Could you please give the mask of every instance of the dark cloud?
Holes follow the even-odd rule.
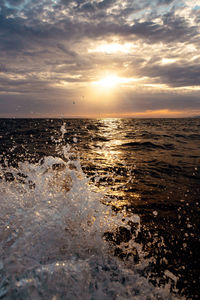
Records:
[[[153,78],[159,78],[159,82],[166,84],[167,84],[172,87],[196,86],[200,86],[200,64],[196,65],[184,65],[184,63],[180,64],[172,64],[160,66],[158,65],[148,66],[143,69],[140,70],[143,75],[143,76],[147,76]]]
[[[96,9],[96,5],[92,3],[88,2],[84,4],[81,6],[81,11],[82,11],[85,12],[83,11],[93,13]]]
[[[9,6],[17,6],[24,3],[26,1],[24,0],[6,0],[3,2]]]
[[[176,0],[157,0],[157,3],[160,5],[164,5],[162,4],[167,5],[172,3]]]
[[[72,57],[76,57],[77,55],[75,51],[72,51],[65,47],[63,44],[59,43],[58,42],[57,47],[61,50],[66,54]]]
[[[197,26],[190,26],[187,21],[183,18],[177,17],[173,15],[169,14],[162,16],[161,21],[164,23],[161,25],[152,21],[142,22],[137,22],[129,29],[129,33],[131,33],[137,35],[137,36],[146,39],[144,40],[152,43],[153,42],[165,42],[169,43],[174,42],[184,42],[189,40],[196,36],[198,32]]]
[[[6,73],[7,72],[7,68],[6,68],[5,64],[0,64],[0,74],[1,72]]]
[[[98,2],[97,7],[101,9],[106,9],[110,7],[111,7],[111,5],[115,3],[115,0],[104,0],[100,2]]]
[[[192,26],[182,17],[178,17],[171,13],[166,14],[161,17],[162,24],[158,24],[154,20],[141,22],[136,21],[133,25],[127,23],[122,18],[116,19],[113,16],[106,13],[106,9],[107,7],[111,6],[113,1],[103,1],[96,4],[86,2],[81,5],[81,15],[79,20],[79,12],[76,18],[70,19],[70,14],[73,11],[66,12],[67,16],[62,17],[61,12],[58,8],[53,13],[52,11],[44,12],[45,16],[38,12],[38,7],[26,13],[28,19],[20,18],[19,16],[15,18],[8,18],[2,15],[0,18],[0,25],[1,49],[7,51],[13,51],[13,49],[24,50],[38,45],[41,47],[53,47],[56,41],[60,46],[64,40],[73,40],[80,41],[85,38],[105,38],[114,35],[127,39],[136,37],[142,39],[146,42],[151,43],[156,43],[161,42],[165,43],[180,42],[184,42],[195,38],[198,34],[198,26]],[[82,16],[83,10],[90,13],[96,10],[99,11],[99,6],[101,6],[105,11],[98,20],[97,16],[92,14],[89,18]],[[35,19],[35,15],[39,15],[39,19]],[[42,22],[43,18],[47,18],[47,21]],[[57,15],[58,20],[55,19]]]
[[[149,1],[145,0],[138,1],[134,0],[103,0],[99,1],[77,0],[61,0],[56,2],[49,0],[42,1],[38,0],[1,0],[0,9],[0,97],[10,93],[23,96],[28,95],[35,102],[33,95],[38,99],[47,99],[50,92],[52,97],[65,99],[71,95],[72,91],[81,85],[89,83],[106,70],[126,77],[131,76],[140,79],[145,78],[147,84],[164,84],[170,87],[191,87],[200,85],[199,47],[200,43],[199,28],[200,10],[196,8],[187,8],[184,0],[156,0]],[[111,43],[132,44],[133,48],[127,52],[122,49],[116,53],[110,53],[98,52],[95,48],[101,43]],[[154,91],[151,98],[147,104],[141,90],[146,91],[145,87],[140,89],[141,97],[137,93],[137,99],[141,99],[141,105],[145,109],[152,107],[162,107],[158,105],[158,98],[164,99],[164,95],[157,93],[153,103]],[[162,64],[162,58],[169,58],[174,59],[173,63]],[[133,97],[135,92],[130,95],[130,108]],[[165,99],[167,104],[172,108],[170,100]],[[74,90],[75,95],[79,92]]]
[[[199,103],[200,99],[197,93],[182,95],[172,92],[167,92],[163,93],[146,91],[147,92],[135,93],[133,102],[133,95],[127,93],[124,97],[122,94],[123,100],[120,106],[122,111],[139,111],[139,112],[143,111],[164,110],[177,111],[186,110],[186,111],[190,109],[195,110],[200,110]]]

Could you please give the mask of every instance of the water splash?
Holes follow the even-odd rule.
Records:
[[[156,288],[137,271],[143,267],[143,255],[141,246],[134,241],[140,230],[140,219],[138,215],[129,214],[125,211],[115,213],[110,207],[103,204],[104,194],[95,190],[82,170],[79,158],[71,159],[73,150],[68,146],[64,145],[65,123],[61,128],[62,152],[57,157],[47,156],[37,163],[20,162],[17,167],[5,166],[0,168],[1,176],[0,187],[2,192],[0,196],[1,214],[0,252],[1,256],[0,267],[0,276],[2,282],[0,286],[0,298],[5,299],[126,299],[171,299],[169,288]],[[131,266],[129,261],[125,262],[121,261],[114,255],[116,250],[113,246],[113,241],[118,244],[117,250],[123,252],[124,248],[131,250],[134,257],[138,256],[140,258],[135,266]],[[131,233],[132,226],[135,225],[135,231]]]

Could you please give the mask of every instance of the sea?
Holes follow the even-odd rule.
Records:
[[[200,175],[200,118],[168,119],[120,119],[116,118],[88,119],[52,119],[0,119],[0,300],[59,300],[88,299],[92,300],[159,299],[200,299],[199,277],[200,255],[199,225]]]

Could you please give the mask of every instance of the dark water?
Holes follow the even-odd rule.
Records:
[[[0,119],[0,207],[1,213],[0,252],[1,256],[0,265],[0,299],[172,299],[199,299],[199,248],[200,153],[200,119],[100,119],[90,120],[74,119],[70,120],[50,119]]]

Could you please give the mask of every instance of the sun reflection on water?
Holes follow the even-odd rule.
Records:
[[[120,146],[123,144],[125,139],[127,139],[123,130],[123,125],[121,120],[116,118],[108,118],[104,119],[99,119],[99,134],[104,141],[97,141],[97,146],[98,146],[95,150],[98,157],[101,157],[101,164],[104,164],[105,167],[104,176],[107,181],[104,183],[99,185],[100,190],[106,190],[106,194],[109,195],[110,200],[109,204],[119,209],[125,206],[129,206],[130,202],[140,200],[140,194],[133,192],[128,192],[129,187],[134,184],[134,177],[132,173],[134,168],[133,164],[128,165],[126,158],[122,149]]]

